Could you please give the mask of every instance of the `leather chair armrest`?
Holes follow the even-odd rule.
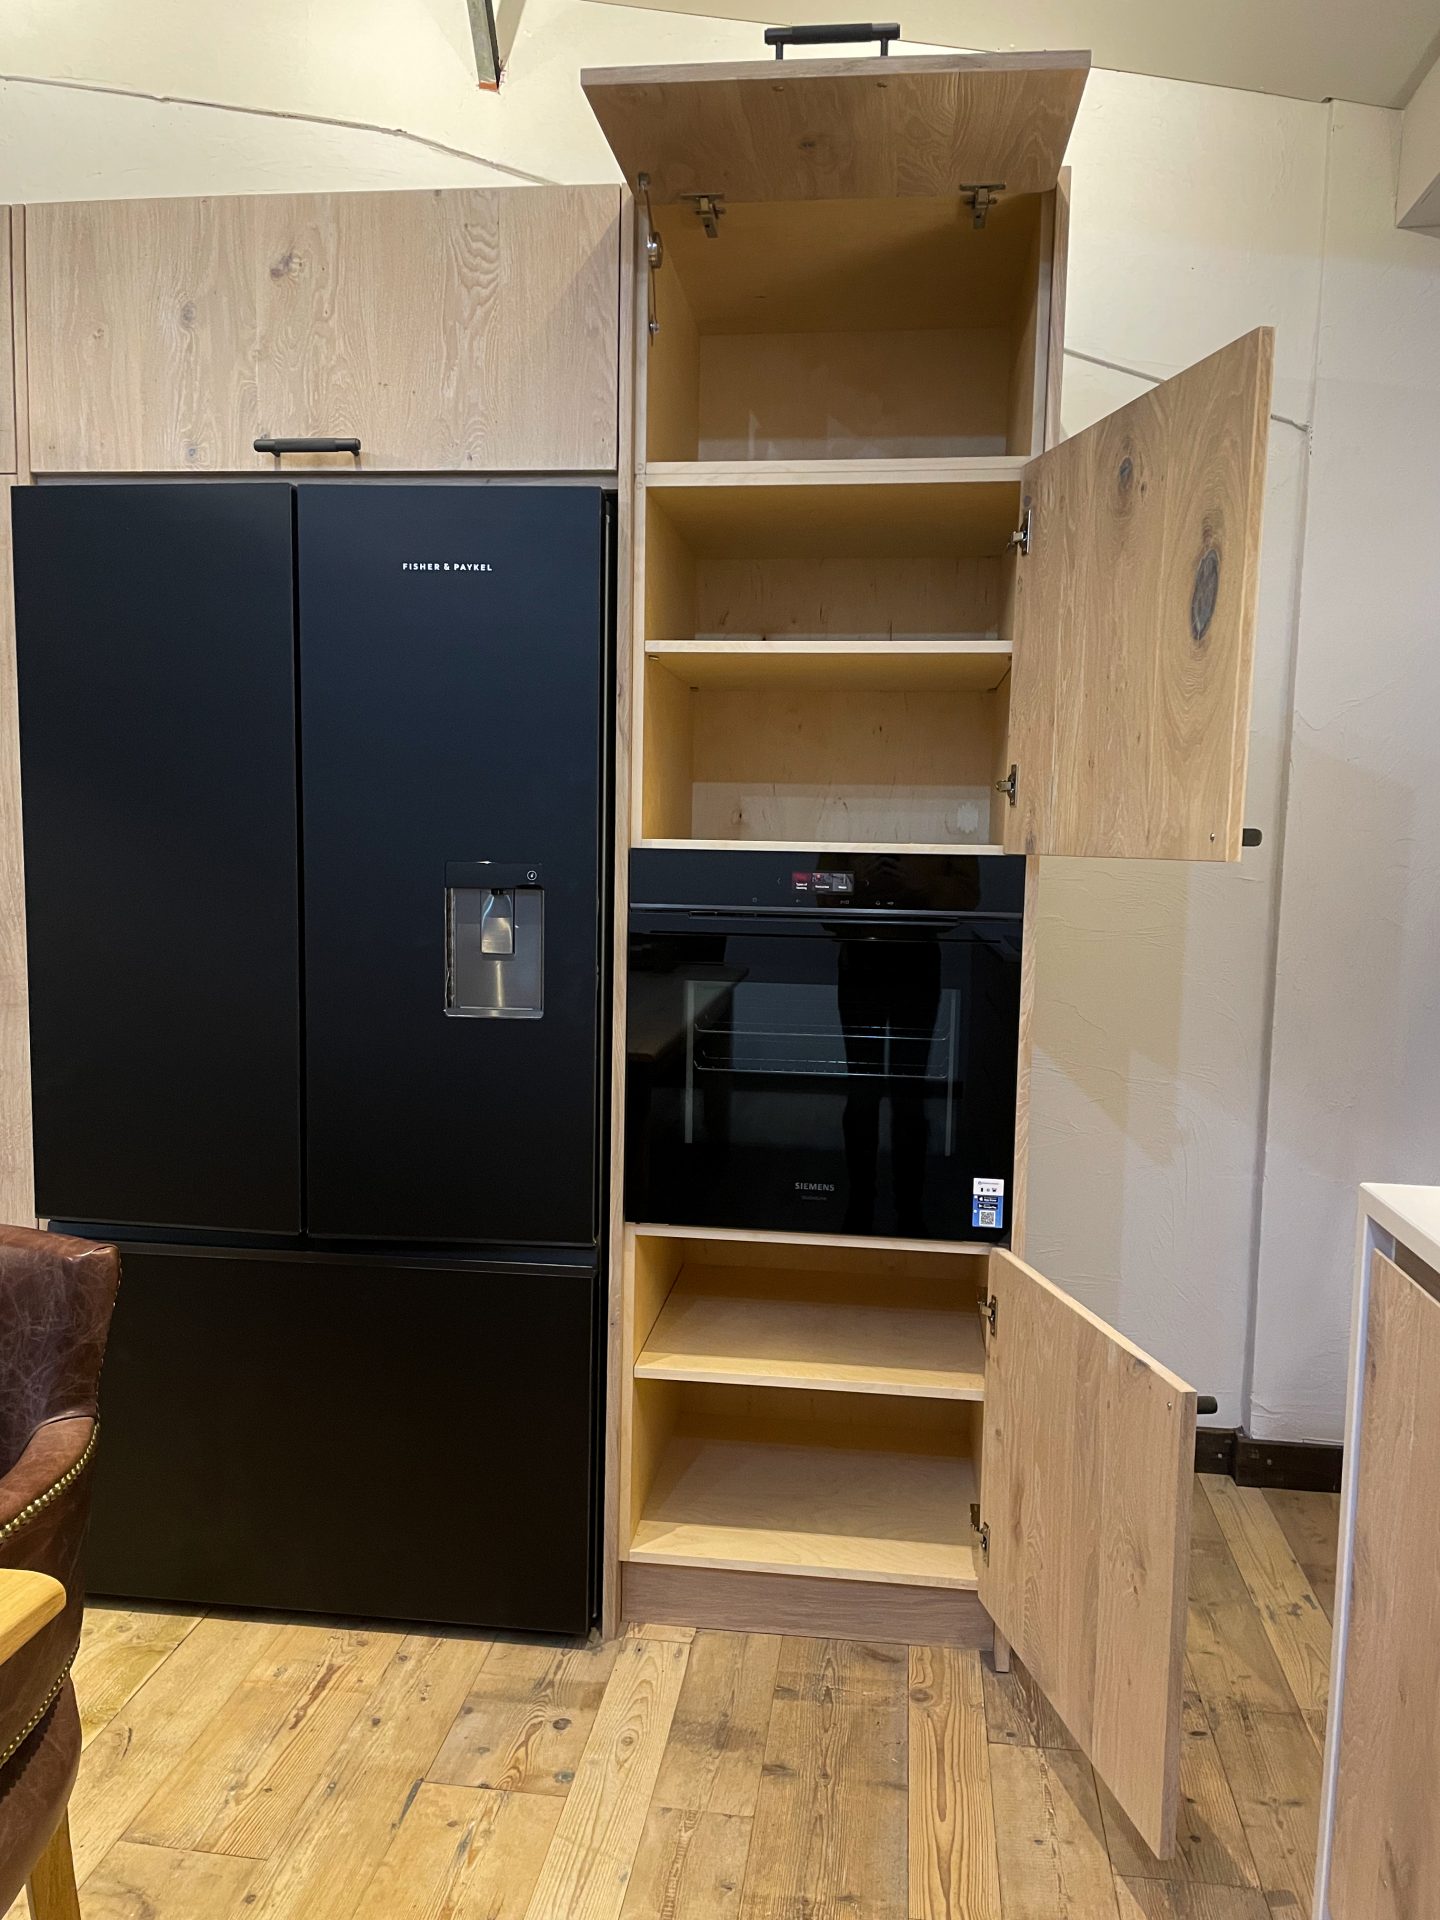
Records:
[[[46,1575],[25,1569],[0,1569],[0,1665],[25,1644],[65,1606],[65,1591],[59,1582]]]
[[[85,1466],[95,1435],[97,1422],[86,1414],[45,1422],[37,1428],[14,1467],[0,1479],[0,1563],[14,1564],[15,1557],[3,1549],[33,1517],[60,1496]]]

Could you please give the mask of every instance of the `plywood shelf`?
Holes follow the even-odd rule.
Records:
[[[676,1436],[669,1441],[629,1547],[631,1561],[797,1574],[820,1578],[971,1589],[978,1585],[974,1535],[968,1518],[977,1480],[970,1458],[833,1445]]]
[[[983,1399],[985,1350],[977,1313],[961,1291],[950,1307],[888,1302],[883,1280],[864,1288],[850,1275],[771,1273],[701,1266],[683,1271],[635,1363],[635,1377],[972,1401]]]
[[[893,1253],[914,1254],[935,1262],[957,1254],[988,1257],[994,1248],[991,1242],[954,1242],[938,1240],[777,1231],[745,1228],[675,1225],[656,1222],[630,1223],[637,1237],[708,1241],[773,1250],[778,1258],[793,1249],[832,1249],[856,1258]]]
[[[960,854],[993,857],[1005,853],[1004,847],[998,843],[882,841],[848,841],[826,839],[822,845],[825,853],[928,854]],[[793,838],[783,839],[678,837],[646,836],[633,842],[637,847],[696,850],[789,852],[808,844]]]
[[[996,557],[1004,554],[1018,521],[1024,458],[997,457],[944,460],[738,461],[652,464],[643,471],[643,486],[651,504],[659,504],[674,531],[694,554],[749,559],[827,557]]]
[[[764,691],[769,688],[825,688],[852,691],[988,691],[998,687],[1010,668],[1011,645],[993,636],[888,640],[708,639],[648,642],[646,655],[691,688]]]

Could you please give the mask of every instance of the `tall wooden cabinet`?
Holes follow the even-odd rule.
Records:
[[[1263,327],[1067,442],[1057,438],[1067,202],[1059,167],[1088,69],[1088,55],[772,61],[585,73],[582,83],[637,201],[633,391],[633,635],[622,694],[622,736],[630,750],[627,845],[934,850],[1030,855],[1012,1247],[697,1230],[622,1218],[616,1177],[611,1533],[618,1610],[628,1617],[903,1638],[1012,1643],[1153,1849],[1171,1849],[1175,1824],[1195,1392],[1022,1262],[1036,856],[1048,853],[1223,860],[1239,857],[1272,338]]]

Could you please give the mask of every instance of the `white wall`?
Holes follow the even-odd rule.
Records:
[[[1436,754],[1425,689],[1435,686],[1437,453],[1435,372],[1437,243],[1393,232],[1397,115],[1324,106],[1097,71],[1075,130],[1065,423],[1070,432],[1260,322],[1279,329],[1247,818],[1266,838],[1238,867],[1207,870],[1145,863],[1047,862],[1042,887],[1030,1253],[1040,1266],[1220,1400],[1220,1421],[1316,1438],[1338,1430],[1351,1193],[1358,1178],[1439,1178],[1420,1073],[1401,1091],[1406,1058],[1435,1067]],[[518,177],[605,180],[616,174],[577,85],[580,66],[752,55],[757,28],[562,0],[531,0],[501,93],[475,89],[461,0],[255,0],[228,39],[192,0],[132,0],[111,10],[26,0],[0,18],[0,70],[231,102],[231,110],[14,82],[0,87],[0,200],[456,184]],[[1283,826],[1296,657],[1300,683],[1288,841]],[[1313,478],[1309,436],[1322,311],[1326,326]],[[1269,1026],[1279,937],[1273,1086]],[[1269,1181],[1257,1281],[1268,1110]],[[1253,1422],[1248,1398],[1253,1329],[1258,1319]],[[376,122],[374,129],[325,125],[324,115]],[[279,120],[232,108],[282,105]]]
[[[1331,112],[1319,355],[1279,938],[1251,1428],[1264,1438],[1340,1438],[1357,1180],[1440,1182],[1440,513],[1440,243],[1393,226],[1400,116],[1339,104]]]

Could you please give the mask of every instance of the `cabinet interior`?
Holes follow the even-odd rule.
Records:
[[[638,816],[642,839],[798,845],[991,845],[1000,838],[1008,718],[1012,558],[1005,549],[1019,511],[1019,478],[911,483],[648,486],[645,495],[644,669]]]
[[[692,205],[655,208],[653,219],[665,252],[652,277],[656,331],[648,347],[646,456],[649,462],[1029,454],[1042,445],[1051,196],[1032,194],[999,200],[980,229],[960,196],[726,204],[712,239]]]
[[[985,1359],[977,1306],[985,1275],[985,1250],[715,1237],[708,1239],[638,1233],[631,1241],[633,1320],[626,1487],[622,1497],[631,1559],[961,1588],[976,1584],[970,1508],[977,1486]]]

